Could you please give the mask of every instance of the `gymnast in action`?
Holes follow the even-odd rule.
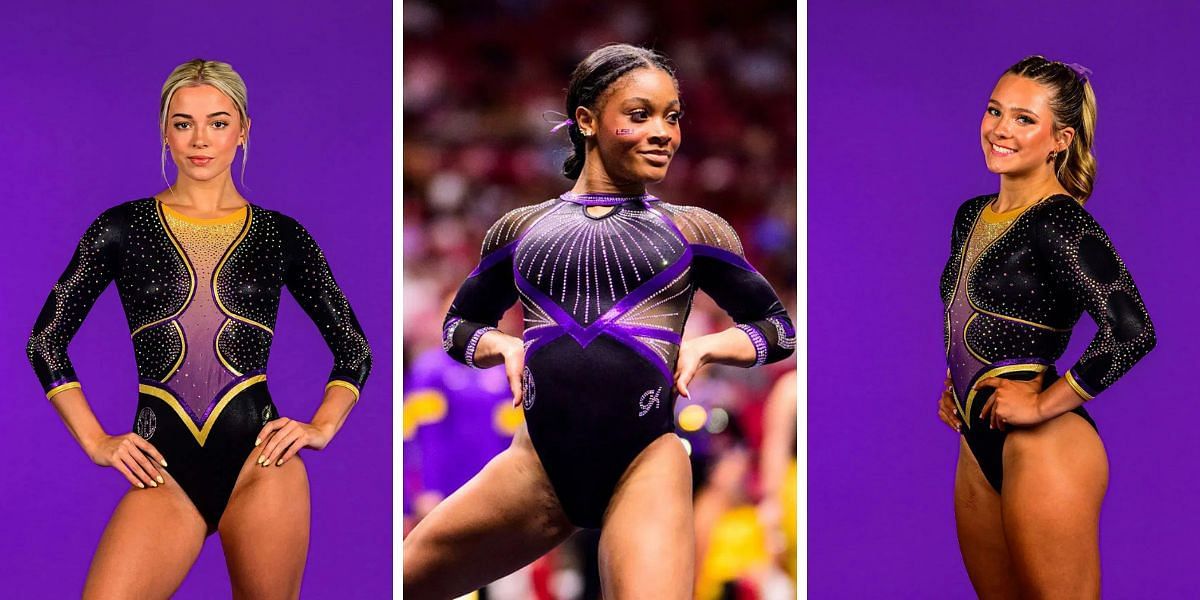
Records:
[[[1096,169],[1092,151],[1096,120],[1096,103],[1088,69],[1031,55],[1006,71],[993,89],[982,118],[979,137],[988,170],[1000,176],[1000,191],[963,202],[954,220],[950,256],[941,279],[948,372],[938,411],[940,419],[962,435],[955,482],[955,512],[960,550],[976,593],[982,598],[1096,598],[1100,597],[1099,516],[1108,481],[1108,461],[1095,424],[1083,406],[1116,382],[1156,345],[1155,331],[1132,277],[1103,229],[1083,206],[1091,195]],[[1060,378],[1054,363],[1065,351],[1072,329],[1085,310],[1099,329],[1082,355]]]
[[[231,165],[240,146],[245,164],[250,125],[244,80],[226,63],[196,59],[176,67],[163,86],[160,105],[163,176],[167,152],[179,170],[175,183],[155,196],[128,201],[103,211],[89,226],[37,318],[27,346],[28,357],[47,397],[92,462],[120,471],[132,487],[119,502],[99,542],[82,594],[84,598],[168,598],[177,590],[209,534],[219,532],[235,598],[298,598],[308,545],[310,504],[307,472],[297,452],[302,448],[323,449],[338,431],[358,397],[372,365],[369,346],[319,247],[302,225],[282,213],[247,202],[232,182]],[[99,295],[115,280],[128,323],[139,377],[138,404],[131,433],[109,435],[93,415],[66,349]],[[282,288],[287,288],[321,332],[335,359],[321,403],[310,423],[281,416],[268,391],[266,369]]]
[[[607,598],[692,598],[695,549],[689,461],[680,439],[673,433],[675,397],[688,395],[688,384],[699,369],[710,362],[750,367],[782,359],[794,352],[794,325],[769,283],[746,261],[739,238],[726,221],[704,209],[667,203],[646,192],[645,184],[662,181],[680,144],[682,108],[673,69],[662,54],[623,43],[599,47],[575,68],[567,90],[565,125],[574,146],[562,172],[576,184],[561,196],[507,213],[489,229],[483,241],[480,263],[461,286],[443,325],[443,347],[455,358],[478,369],[502,365],[526,420],[507,449],[421,521],[404,541],[403,589],[405,598],[452,598],[479,588],[535,560],[581,528],[600,528],[600,577]],[[682,332],[697,288],[711,296],[738,324],[724,331],[683,341]],[[495,329],[502,314],[519,299],[525,312],[523,340]]]

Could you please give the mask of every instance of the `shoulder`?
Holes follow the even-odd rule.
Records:
[[[654,205],[671,219],[690,244],[700,244],[724,249],[742,255],[743,249],[739,237],[728,221],[710,210],[695,206],[673,204],[660,201]]]
[[[955,219],[955,223],[959,224],[965,221],[973,221],[976,216],[980,213],[987,204],[996,198],[996,194],[987,194],[971,198],[961,203],[956,212]]]
[[[1076,200],[1069,196],[1060,194],[1047,199],[1030,209],[1030,220],[1038,229],[1050,231],[1076,231],[1083,232],[1088,230],[1099,229],[1099,225],[1089,212]]]
[[[516,240],[536,219],[558,205],[560,201],[556,199],[551,199],[540,203],[518,207],[507,212],[492,224],[485,235],[483,243],[482,253],[487,254],[494,250],[501,248]]]

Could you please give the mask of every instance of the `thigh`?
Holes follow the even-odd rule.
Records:
[[[179,586],[202,548],[207,529],[205,522],[191,501],[167,471],[161,469],[166,483],[156,488],[130,489],[117,506],[103,534],[89,570],[82,598],[169,598]]]
[[[1108,462],[1103,446],[1094,428],[1078,415],[1068,413],[1035,427],[1010,433],[1004,451],[1005,480],[1002,499],[1005,528],[1016,573],[1030,597],[1074,598],[1098,598],[1100,592],[1099,515],[1108,480]]]
[[[218,527],[235,598],[298,598],[308,546],[310,522],[310,500],[308,479],[305,467],[298,454],[281,466],[260,467],[255,461],[262,449],[256,448],[246,458]]]
[[[1019,592],[1012,570],[1002,517],[1001,498],[985,477],[979,465],[964,439],[960,437],[960,450],[956,470],[954,504],[957,536],[964,563],[976,594],[983,600],[993,599],[1018,598]]]
[[[521,427],[509,448],[494,458],[474,477],[432,510],[409,534],[403,542],[403,597],[412,599],[456,597],[479,588],[529,563],[567,539],[575,530],[566,517],[532,445],[526,429]]]
[[[665,433],[644,449],[628,468],[618,484],[605,515],[600,542],[599,567],[605,596],[622,600],[639,598],[654,599],[691,599],[694,580],[695,540],[690,463],[678,436]]]

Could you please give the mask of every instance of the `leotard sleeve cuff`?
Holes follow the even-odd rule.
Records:
[[[359,386],[357,386],[350,382],[339,379],[333,379],[328,382],[325,387],[326,392],[330,388],[335,386],[342,387],[351,391],[353,394],[356,401],[359,399],[361,390]]]
[[[45,395],[48,400],[51,399],[58,394],[69,389],[81,389],[81,385],[78,381],[70,380],[61,380],[51,383]]]
[[[497,330],[495,327],[486,326],[478,329],[474,332],[465,349],[464,355],[465,363],[469,366],[476,369],[480,368],[475,364],[474,357],[477,345],[481,337],[489,331]]]
[[[1064,379],[1067,383],[1077,394],[1083,398],[1085,402],[1095,398],[1099,391],[1089,385],[1075,372],[1075,367],[1066,372]]]
[[[756,355],[755,361],[752,366],[756,367],[766,364],[769,347],[766,337],[763,334],[757,327],[747,324],[740,324],[735,327],[747,334],[754,347]]]

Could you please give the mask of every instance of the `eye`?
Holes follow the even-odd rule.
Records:
[[[682,117],[682,112],[674,112],[667,115],[667,121],[672,124],[678,124]]]
[[[645,121],[648,117],[648,112],[643,109],[637,109],[630,112],[630,116],[634,122],[641,122]]]
[[[1022,115],[1017,118],[1018,122],[1021,122],[1025,124],[1032,124],[1037,122],[1025,115]]]
[[[987,110],[987,114],[998,117],[1000,115],[1000,111],[997,109],[993,107],[988,107]]]
[[[190,127],[190,123],[185,121],[175,122],[172,126],[176,129],[181,131]]]
[[[217,129],[223,129],[227,127],[228,127],[228,122],[224,121],[216,121],[212,123],[213,127]]]

